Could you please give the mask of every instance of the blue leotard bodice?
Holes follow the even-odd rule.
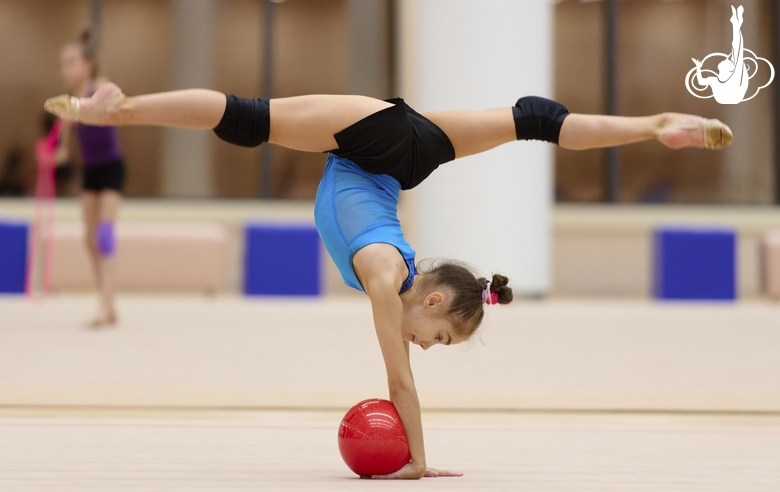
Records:
[[[330,154],[316,196],[314,215],[318,232],[347,285],[360,291],[364,290],[354,271],[352,260],[355,254],[364,247],[376,243],[385,243],[396,247],[404,259],[409,269],[409,275],[399,292],[404,293],[412,285],[416,271],[414,263],[415,253],[404,237],[397,214],[397,204],[402,185],[395,178],[384,174],[373,174],[363,169],[350,160]]]

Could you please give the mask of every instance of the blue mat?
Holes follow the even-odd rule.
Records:
[[[24,223],[3,221],[0,225],[0,293],[10,293],[19,294],[24,293],[25,279],[28,245],[28,225]]]
[[[735,300],[737,295],[736,282],[736,235],[734,231],[723,229],[701,229],[670,227],[656,229],[654,239],[655,259],[654,270],[656,298],[671,300]]]
[[[244,293],[250,295],[316,296],[321,294],[321,245],[319,235],[313,225],[296,225],[265,223],[254,223],[245,227]]]

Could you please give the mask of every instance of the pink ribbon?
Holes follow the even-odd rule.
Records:
[[[62,120],[57,120],[48,136],[38,140],[35,145],[35,153],[38,163],[34,212],[25,281],[25,291],[28,298],[35,302],[51,292],[53,247],[55,183],[56,149],[62,127]],[[44,239],[44,253],[42,265],[43,271],[43,284],[40,296],[33,291],[33,276],[38,266],[39,246],[41,234]]]

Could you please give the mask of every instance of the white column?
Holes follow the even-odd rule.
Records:
[[[550,268],[553,146],[543,142],[520,142],[508,144],[488,152],[445,164],[413,192],[412,234],[419,257],[449,257],[471,262],[484,274],[501,273],[509,276],[517,294],[545,294],[550,288]],[[552,6],[548,0],[405,0],[400,3],[399,30],[399,66],[401,92],[417,110],[480,109],[511,106],[523,95],[552,96]]]
[[[175,22],[174,31],[174,50],[171,89],[200,88],[209,88],[212,84],[212,64],[213,30],[216,4],[215,0],[176,0],[172,1]],[[206,132],[177,129],[165,129],[163,144],[162,171],[162,191],[165,196],[203,197],[212,195],[212,176],[211,171],[212,155],[211,136]]]

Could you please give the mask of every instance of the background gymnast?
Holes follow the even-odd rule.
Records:
[[[409,361],[410,342],[427,349],[436,344],[457,344],[469,338],[482,322],[485,304],[507,304],[513,300],[507,277],[494,274],[491,280],[476,277],[465,265],[448,259],[417,266],[414,252],[405,240],[395,211],[400,191],[418,185],[441,164],[460,157],[482,152],[519,138],[543,140],[571,149],[609,147],[654,139],[673,149],[692,147],[718,149],[731,144],[732,132],[721,122],[691,115],[667,113],[644,117],[623,117],[571,114],[560,103],[537,97],[522,97],[515,106],[477,111],[416,112],[399,99],[384,101],[361,96],[313,95],[286,98],[249,100],[201,89],[127,97],[114,84],[105,84],[90,99],[61,96],[47,100],[45,108],[63,118],[93,125],[156,125],[216,131],[218,137],[237,145],[254,146],[268,142],[299,150],[330,153],[315,203],[315,220],[319,234],[347,284],[366,293],[371,301],[375,329],[386,367],[390,397],[401,417],[410,447],[411,461],[395,473],[374,478],[410,478],[456,476],[460,473],[427,468],[419,403]]]
[[[99,296],[98,310],[90,325],[96,327],[115,324],[117,319],[114,298],[114,286],[116,263],[115,222],[120,208],[125,177],[125,170],[116,128],[112,126],[93,126],[84,121],[79,121],[75,128],[84,166],[81,198],[85,231],[85,242],[92,265]],[[98,78],[98,64],[89,31],[85,31],[78,40],[67,44],[62,50],[60,58],[61,75],[66,88],[70,94],[81,97],[89,97],[107,83],[106,79]],[[63,129],[62,148],[67,149],[70,129],[69,125]]]

